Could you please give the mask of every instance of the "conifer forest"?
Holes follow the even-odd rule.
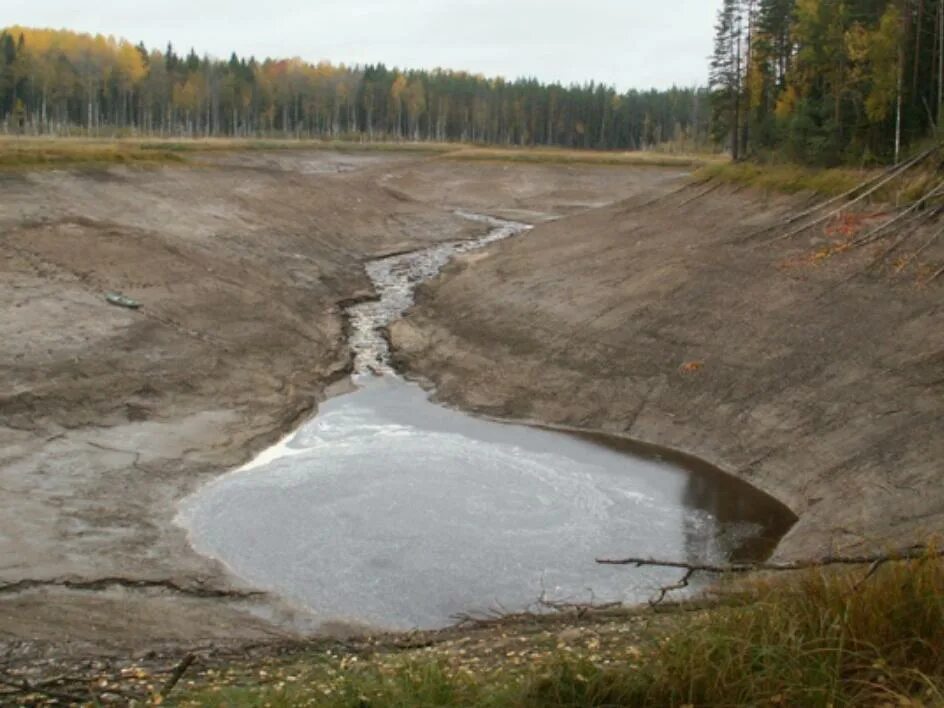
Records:
[[[576,148],[641,150],[667,144],[688,149],[728,150],[736,158],[771,157],[818,165],[888,163],[938,130],[944,108],[944,0],[721,0],[705,87],[619,91],[604,84],[565,85],[524,78],[509,80],[447,69],[401,70],[383,65],[349,66],[281,58],[230,57],[222,59],[177,50],[170,43],[162,51],[109,36],[13,26],[0,32],[0,131],[38,135],[344,138],[348,139],[446,141],[509,145],[550,145]],[[627,83],[631,85],[633,67],[626,67]]]

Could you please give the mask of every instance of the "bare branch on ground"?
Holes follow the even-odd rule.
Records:
[[[621,559],[597,559],[597,563],[603,565],[621,565],[625,566],[674,568],[686,571],[681,580],[674,584],[660,588],[658,596],[649,603],[654,606],[660,604],[670,591],[686,589],[695,573],[702,572],[720,575],[743,574],[762,572],[787,572],[841,565],[867,565],[871,567],[865,579],[871,577],[883,564],[891,562],[932,558],[944,558],[944,551],[936,551],[925,545],[916,545],[897,552],[864,556],[827,556],[819,559],[778,563],[705,564],[660,560],[651,558],[633,557]]]

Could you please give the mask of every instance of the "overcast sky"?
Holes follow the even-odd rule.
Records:
[[[399,0],[269,0],[160,0],[147,2],[124,0],[0,0],[0,23],[71,29],[118,36],[159,48],[171,40],[178,49],[225,58],[234,50],[242,56],[298,57],[315,62],[324,59],[341,64],[384,62],[391,67],[432,68],[439,66],[507,77],[530,76],[569,83],[595,79],[624,89],[705,83],[717,0]]]

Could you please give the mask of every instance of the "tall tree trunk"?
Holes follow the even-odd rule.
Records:
[[[894,160],[896,165],[900,162],[902,129],[903,95],[904,69],[904,54],[903,37],[899,46],[898,59],[898,64],[897,97],[895,139],[895,155]]]
[[[942,125],[942,118],[944,118],[944,0],[940,0],[938,15],[938,34],[939,38],[938,59],[938,123],[939,129]]]
[[[751,104],[750,81],[745,79],[744,89],[745,103],[745,116],[742,129],[742,147],[741,154],[747,156],[750,136],[750,114]],[[747,6],[748,18],[748,29],[746,49],[746,57],[744,74],[746,79],[751,69],[753,42],[753,30],[754,0],[748,0]]]
[[[913,81],[912,92],[916,99],[918,92],[918,83],[920,68],[921,48],[921,44],[924,15],[924,4],[925,0],[918,0],[918,11],[915,30],[915,41],[913,73],[912,77]]]
[[[738,162],[740,155],[739,149],[740,139],[740,134],[739,127],[740,123],[741,79],[741,51],[740,26],[734,37],[735,53],[735,68],[733,85],[732,87],[734,100],[733,103],[732,134],[732,159]]]

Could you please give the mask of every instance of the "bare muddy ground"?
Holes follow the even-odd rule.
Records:
[[[145,170],[46,171],[0,175],[0,442],[0,639],[12,658],[50,648],[78,652],[126,651],[194,641],[223,643],[268,640],[306,626],[302,615],[235,582],[222,568],[193,552],[173,522],[177,501],[215,476],[243,463],[309,413],[329,385],[345,376],[351,365],[340,304],[370,295],[363,260],[485,230],[451,213],[454,207],[473,207],[496,213],[526,214],[533,221],[579,212],[634,193],[657,194],[676,185],[678,173],[653,170],[458,163],[407,155],[281,152],[208,156],[200,166]],[[144,303],[134,312],[107,305],[102,295],[116,289]]]
[[[523,237],[454,263],[440,279],[420,289],[419,305],[391,329],[399,366],[435,386],[439,400],[494,416],[605,430],[689,452],[747,480],[785,502],[801,518],[777,551],[784,557],[815,557],[869,547],[883,549],[923,541],[944,529],[944,281],[928,282],[926,275],[944,263],[944,241],[922,253],[924,282],[911,270],[896,275],[892,264],[868,268],[889,243],[840,253],[843,236],[814,231],[791,239],[743,239],[759,227],[797,207],[802,200],[696,185],[655,202],[636,194],[623,202],[542,225]],[[930,232],[914,237],[913,245],[927,242]]]

